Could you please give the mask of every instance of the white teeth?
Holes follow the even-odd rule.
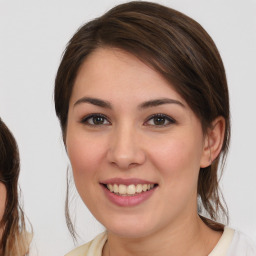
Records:
[[[115,183],[113,187],[114,193],[118,193],[119,191],[118,185],[116,184]]]
[[[119,187],[119,192],[118,190],[119,194],[123,195],[127,193],[126,192],[127,190],[125,185],[120,184]]]
[[[142,187],[142,189],[144,192],[147,191],[148,187],[147,184],[143,184]]]
[[[131,195],[130,196],[144,192],[145,192],[153,188],[154,188],[154,184],[136,184],[138,185],[131,184],[127,186],[122,184],[119,185],[115,184],[107,184],[107,188],[112,192],[116,194],[122,195],[125,196]]]
[[[137,193],[141,193],[142,191],[142,185],[140,184],[139,183],[136,187],[136,191]]]
[[[114,189],[112,185],[110,184],[108,184],[107,187],[111,192],[114,192]]]
[[[136,189],[135,185],[131,184],[133,185],[129,185],[127,188],[127,194],[130,195],[134,195],[136,193]]]

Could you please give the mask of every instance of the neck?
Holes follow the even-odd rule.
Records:
[[[175,225],[171,224],[150,235],[138,238],[131,238],[121,237],[108,231],[108,240],[103,251],[103,256],[115,256],[119,255],[126,256],[144,256],[148,255],[155,256],[169,256],[198,255],[196,256],[204,255],[208,255],[216,245],[221,235],[221,233],[213,231],[205,225],[198,215],[190,216],[186,218],[182,218],[182,221],[176,223]]]

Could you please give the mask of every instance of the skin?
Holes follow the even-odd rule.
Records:
[[[107,48],[100,48],[91,54],[81,66],[76,79],[70,101],[66,138],[66,146],[73,170],[74,178],[77,189],[82,199],[92,213],[106,228],[108,232],[108,240],[103,251],[103,255],[162,255],[208,255],[219,240],[221,234],[210,229],[202,222],[197,213],[197,181],[200,167],[206,167],[215,159],[221,148],[223,138],[224,124],[223,118],[217,118],[208,133],[204,134],[199,120],[184,100],[163,77],[135,57],[119,49]],[[158,185],[151,197],[137,206],[127,207],[118,206],[109,201],[104,192],[100,183],[109,178],[137,178],[149,181]],[[174,100],[172,103],[165,103],[155,106],[140,107],[146,102],[162,98]],[[111,105],[111,107],[97,106],[91,102],[85,102],[84,97],[96,98]],[[94,113],[104,115],[101,124],[95,123],[93,118],[85,118]],[[161,114],[167,117],[159,117],[164,124],[160,125],[151,115]]]
[[[6,194],[6,190],[5,186],[1,181],[0,183],[0,221],[2,218],[5,210]],[[0,229],[0,235],[2,235],[2,231],[3,231],[1,227]]]

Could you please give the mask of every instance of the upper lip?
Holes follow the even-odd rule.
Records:
[[[115,184],[120,185],[118,184],[128,185],[132,184],[136,185],[141,184],[156,184],[156,183],[151,181],[135,178],[112,178],[110,179],[104,180],[99,183],[104,184]]]

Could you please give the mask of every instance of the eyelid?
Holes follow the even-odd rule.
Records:
[[[169,126],[170,125],[176,123],[176,120],[168,115],[161,113],[156,113],[158,114],[153,114],[149,116],[143,124],[144,125],[149,126],[153,126],[158,128],[163,127]],[[97,126],[102,126],[111,125],[111,123],[106,115],[99,113],[91,113],[81,118],[81,120],[79,122],[85,125],[96,127]],[[168,122],[168,124],[161,125],[147,124],[150,120],[158,117],[165,118]],[[105,119],[108,123],[109,124],[91,124],[87,121],[91,118],[93,118],[94,117],[101,117]]]
[[[153,126],[159,128],[168,126],[172,124],[175,124],[176,122],[176,120],[168,115],[160,113],[156,113],[158,114],[154,114],[148,117],[144,123],[144,125],[149,126]],[[152,125],[146,123],[148,122],[152,119],[157,117],[162,117],[166,119],[169,123],[164,125]]]
[[[101,117],[105,119],[109,124],[106,125],[110,125],[111,123],[108,118],[108,117],[103,114],[99,113],[91,113],[87,115],[82,118],[81,117],[80,123],[90,126],[94,126],[92,127],[98,126],[102,126],[107,124],[96,125],[95,123],[95,125],[91,124],[88,122],[87,122],[90,118],[97,117]]]

